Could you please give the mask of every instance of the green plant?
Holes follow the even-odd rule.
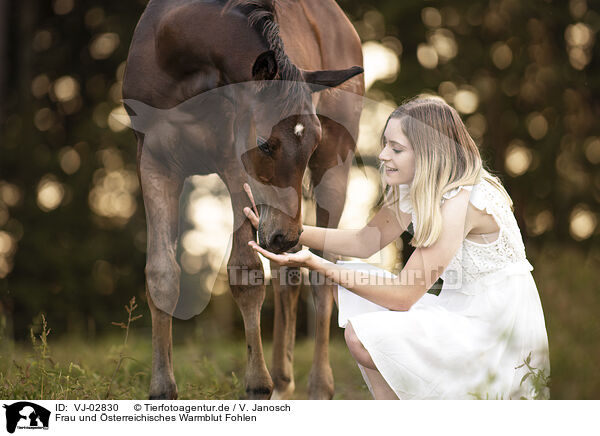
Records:
[[[50,363],[54,364],[49,354],[49,348],[47,340],[48,336],[52,330],[48,328],[46,319],[43,313],[41,316],[41,332],[39,336],[39,344],[34,333],[33,328],[30,329],[30,336],[33,347],[38,357],[37,361],[40,377],[40,399],[44,399],[44,383],[49,374],[46,368],[46,361],[50,361]]]
[[[521,385],[529,378],[531,379],[531,383],[534,389],[534,399],[548,399],[548,395],[550,382],[550,375],[547,376],[544,370],[533,367],[530,365],[531,359],[531,351],[522,364],[514,368],[517,369],[527,365],[528,371],[522,378],[520,384]],[[521,399],[525,399],[523,396]]]
[[[131,323],[137,320],[143,316],[139,315],[134,316],[133,313],[138,307],[135,301],[135,297],[132,297],[129,302],[129,305],[124,306],[126,311],[127,311],[128,315],[127,323],[119,322],[112,322],[112,324],[120,327],[125,330],[125,334],[124,341],[119,354],[115,369],[109,382],[106,394],[105,399],[109,398],[112,385],[119,370],[121,366],[123,361],[128,358],[134,360],[133,358],[125,355],[125,352],[129,335],[129,331]]]

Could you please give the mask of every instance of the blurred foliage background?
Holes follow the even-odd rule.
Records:
[[[460,111],[488,166],[501,177],[513,199],[546,316],[551,352],[553,398],[600,398],[600,285],[600,253],[598,219],[600,196],[600,87],[598,33],[600,26],[599,3],[585,0],[488,0],[422,1],[374,0],[338,0],[363,40],[368,98],[383,104],[364,113],[358,149],[367,164],[368,181],[354,176],[342,225],[356,227],[364,222],[379,193],[376,167],[377,139],[389,110],[406,99],[420,93],[438,94]],[[122,114],[121,85],[130,38],[147,1],[0,0],[0,324],[3,341],[25,341],[34,319],[44,312],[56,338],[63,335],[92,341],[109,330],[131,295],[144,302],[145,218],[135,168],[135,142],[131,130],[117,119]],[[222,269],[231,225],[231,212],[219,179],[198,176],[188,182],[183,210],[180,261],[185,273],[183,286],[200,296],[201,315],[190,321],[175,321],[175,337],[200,328],[208,335],[243,338],[242,320],[228,292]],[[313,312],[310,292],[303,289],[297,333],[300,338],[312,335]],[[263,310],[263,335],[268,341],[272,327],[272,296],[269,291]],[[149,336],[150,314],[143,303],[144,316],[135,327]],[[399,267],[393,250],[385,254],[387,265]],[[311,205],[307,201],[305,222],[310,222]],[[201,220],[206,210],[211,210],[211,221]],[[339,339],[342,331],[334,327],[332,337]]]

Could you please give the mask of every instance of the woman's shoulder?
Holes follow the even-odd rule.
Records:
[[[490,209],[493,204],[511,206],[512,201],[505,190],[499,182],[494,183],[483,177],[479,182],[473,185],[461,185],[443,194],[442,203],[447,200],[454,197],[464,190],[469,191],[470,203],[476,208],[482,211]]]
[[[442,195],[442,203],[446,202],[445,201],[455,197],[463,190],[467,191],[472,192],[472,191],[476,185],[461,185],[447,192]]]

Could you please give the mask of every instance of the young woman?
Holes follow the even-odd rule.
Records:
[[[367,258],[400,236],[412,221],[414,233],[411,243],[416,249],[398,276],[383,285],[368,280],[368,274],[350,270],[322,259],[305,249],[296,253],[272,254],[250,240],[253,249],[281,265],[305,267],[319,272],[348,290],[389,310],[366,313],[351,317],[346,325],[345,339],[375,399],[451,399],[486,398],[494,399],[548,398],[549,362],[546,328],[537,288],[530,272],[533,268],[527,260],[521,234],[512,211],[512,201],[499,180],[484,169],[478,149],[456,111],[439,98],[422,96],[398,107],[388,118],[382,137],[381,166],[385,190],[385,204],[367,225],[359,230],[340,230],[305,226],[299,242],[304,246],[345,256]],[[445,281],[439,296],[426,292],[440,276]],[[254,225],[258,226],[258,214],[247,207],[244,212]]]

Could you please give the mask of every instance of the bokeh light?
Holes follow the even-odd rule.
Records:
[[[600,164],[600,138],[596,137],[587,138],[584,144],[584,149],[586,158],[593,164]]]
[[[569,3],[569,9],[572,16],[576,19],[581,19],[586,13],[588,11],[587,2],[586,0],[570,0]]]
[[[4,181],[0,181],[0,200],[6,205],[10,207],[16,206],[20,201],[22,196],[19,188],[15,185]]]
[[[108,127],[114,132],[120,132],[126,129],[131,126],[130,119],[123,105],[120,105],[112,110],[109,115],[107,121]]]
[[[511,176],[516,177],[525,173],[530,167],[533,157],[531,150],[521,141],[515,139],[507,148],[505,154],[505,167],[507,171]]]
[[[233,215],[231,207],[231,202],[224,184],[216,174],[204,176],[193,176],[188,180],[192,188],[186,203],[186,217],[191,226],[182,236],[181,243],[183,251],[180,259],[183,270],[188,274],[195,274],[206,268],[212,272],[206,276],[205,285],[215,295],[226,291],[226,287],[213,286],[215,280],[218,273],[223,273],[228,257],[228,246],[233,230]],[[261,257],[267,277],[270,277],[268,261]]]
[[[6,256],[10,254],[14,251],[15,246],[15,242],[10,234],[4,231],[0,231],[0,256]]]
[[[456,109],[460,112],[464,114],[470,114],[475,112],[479,104],[479,98],[476,89],[472,87],[468,86],[464,86],[459,89],[455,94],[453,103]]]
[[[554,225],[554,216],[550,210],[543,210],[535,215],[534,220],[528,220],[527,224],[528,228],[528,233],[533,236],[538,236],[552,229]]]
[[[49,91],[50,87],[50,81],[49,77],[45,74],[40,74],[33,79],[31,85],[31,91],[33,96],[37,98],[41,98]]]
[[[119,35],[115,33],[104,33],[95,37],[92,41],[89,48],[90,54],[93,59],[100,60],[109,58],[117,48],[119,46],[120,40]]]
[[[119,151],[115,148],[111,147],[100,151],[99,155],[104,167],[96,171],[93,178],[94,185],[90,191],[88,198],[89,205],[94,213],[102,217],[109,218],[116,225],[124,225],[133,215],[137,208],[135,196],[139,188],[138,178],[134,169],[124,168],[123,163],[123,159]]]
[[[53,3],[53,9],[56,15],[65,15],[72,11],[74,7],[74,0],[54,0]]]
[[[435,8],[431,7],[427,7],[421,10],[421,18],[423,22],[427,27],[434,28],[440,27],[442,23],[442,16],[439,10]]]
[[[365,86],[368,90],[376,80],[381,80],[391,81],[395,80],[400,68],[400,64],[397,53],[390,48],[377,42],[370,41],[363,44],[362,48],[364,61],[365,77]]]
[[[428,36],[428,42],[435,50],[441,63],[447,62],[455,57],[458,53],[458,47],[453,34],[449,29],[437,29]]]
[[[587,239],[593,234],[597,226],[597,219],[595,214],[591,211],[587,205],[583,204],[578,204],[573,210],[570,216],[570,225],[569,229],[571,235],[574,239],[579,241]]]
[[[87,27],[93,29],[99,26],[103,23],[105,18],[105,14],[102,8],[98,7],[95,7],[88,10],[85,15],[84,20]]]
[[[478,139],[482,138],[486,131],[487,127],[487,123],[486,118],[482,114],[476,113],[466,119],[465,124],[469,133],[474,139]]]
[[[37,52],[45,51],[51,47],[53,40],[52,33],[47,30],[40,30],[35,33],[33,38],[32,45],[33,50]]]
[[[547,133],[548,129],[548,123],[545,117],[541,113],[535,112],[528,116],[526,123],[528,131],[530,135],[533,139],[538,140],[542,139]]]
[[[56,80],[53,85],[52,89],[54,95],[59,102],[68,102],[74,99],[79,93],[79,84],[73,77],[69,76],[63,76]]]
[[[38,130],[42,131],[46,131],[50,129],[54,125],[56,121],[56,116],[52,110],[48,108],[42,108],[34,114],[34,124]]]
[[[580,22],[568,26],[565,31],[565,40],[567,44],[567,51],[571,66],[577,70],[582,70],[590,63],[595,38],[595,34],[591,27],[588,24]]]
[[[377,157],[381,151],[380,143],[380,139],[383,129],[386,120],[390,114],[397,106],[394,101],[384,100],[378,102],[367,100],[362,112],[361,116],[359,134],[357,145],[359,153],[363,156]]]
[[[74,148],[70,147],[63,147],[59,152],[59,162],[62,169],[66,174],[70,175],[76,172],[80,168],[81,160],[79,154]]]
[[[438,87],[438,93],[447,103],[452,104],[455,96],[458,89],[454,83],[450,81],[442,81]]]
[[[510,48],[506,43],[500,42],[493,45],[491,49],[491,54],[492,60],[495,66],[499,69],[503,70],[507,68],[511,65],[513,58],[512,50]]]
[[[438,63],[438,54],[434,47],[428,44],[422,43],[417,46],[417,59],[420,64],[425,68],[429,69],[433,69],[437,67]]]
[[[0,230],[0,279],[4,278],[11,272],[13,265],[12,259],[17,249],[17,245],[14,237],[9,233],[5,231]]]
[[[55,176],[51,174],[46,174],[38,184],[37,191],[37,203],[39,208],[45,212],[51,211],[57,208],[63,200],[65,194],[65,190],[61,183],[58,182]]]

